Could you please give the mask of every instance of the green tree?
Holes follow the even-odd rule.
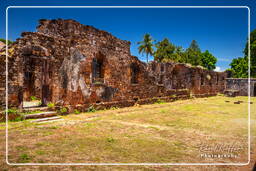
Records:
[[[145,34],[142,41],[141,41],[137,43],[141,46],[138,47],[139,53],[145,53],[147,58],[147,63],[148,61],[148,57],[149,55],[153,55],[154,51],[153,46],[153,40],[151,36],[147,33],[148,34]]]
[[[251,77],[252,77],[256,78],[256,29],[254,30],[250,33],[250,62],[251,66],[250,64]],[[243,52],[244,52],[244,56],[248,58],[248,40],[246,44],[246,45]]]
[[[216,66],[217,58],[215,57],[210,53],[209,52],[207,49],[205,52],[201,54],[201,58],[202,66],[208,69],[208,70],[212,70],[216,68]]]
[[[201,51],[198,44],[195,40],[192,40],[192,41],[189,47],[186,51],[185,59],[185,63],[189,63],[195,66],[200,65],[202,65],[201,58]]]
[[[165,39],[164,39],[156,44],[156,46],[155,44],[156,50],[154,54],[154,60],[155,60],[160,62],[164,60],[165,61],[175,61],[176,59],[177,58],[173,55],[175,50],[175,46],[171,43],[170,42],[166,37]]]
[[[238,58],[234,58],[230,64],[231,67],[232,77],[237,78],[248,78],[248,58],[246,57],[240,57]]]
[[[189,47],[190,50],[198,52],[201,52],[200,48],[196,40],[192,40],[192,41]]]
[[[180,46],[176,46],[175,49],[173,56],[176,56],[174,57],[176,60],[176,62],[184,63],[185,61],[185,54],[184,49]]]
[[[234,58],[230,64],[232,73],[232,77],[239,78],[248,78],[248,40],[246,44],[246,45],[243,52],[244,52],[244,57]],[[250,33],[250,69],[251,77],[256,78],[256,29]]]

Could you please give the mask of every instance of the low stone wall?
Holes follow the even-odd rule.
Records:
[[[182,100],[192,98],[192,97],[189,90],[187,89],[183,89],[181,90],[175,90],[173,94],[169,96],[160,97],[146,98],[142,99],[124,100],[118,101],[104,102],[98,103],[86,104],[80,105],[82,104],[74,105],[67,105],[63,107],[66,107],[67,108],[69,113],[75,112],[73,111],[76,110],[77,110],[81,112],[87,112],[89,108],[92,108],[98,110],[109,109],[114,107],[119,108],[127,107],[136,105],[136,104],[140,105],[157,103],[168,102],[172,102],[178,100]],[[55,110],[60,110],[63,106],[56,106]]]
[[[248,96],[248,87],[250,86],[250,92],[250,96],[256,96],[256,78],[251,78],[250,81],[250,85],[248,84],[249,83],[247,78],[226,78],[226,85],[225,94],[232,92],[236,95],[241,96]]]

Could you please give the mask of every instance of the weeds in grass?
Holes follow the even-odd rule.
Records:
[[[24,163],[29,161],[31,158],[27,155],[29,154],[24,153],[20,155],[20,162]]]
[[[47,104],[47,107],[50,108],[54,108],[55,106],[55,104],[51,102]]]
[[[77,109],[75,109],[74,112],[76,114],[80,114],[81,112]]]
[[[35,154],[41,155],[45,154],[45,152],[40,150],[39,150],[35,152],[37,153]]]
[[[17,146],[17,150],[22,151],[26,150],[27,148],[28,147],[21,146]]]
[[[115,141],[114,138],[110,137],[108,137],[107,140],[107,142],[111,143]]]
[[[11,108],[7,110],[8,115],[8,119],[9,121],[13,121],[15,122],[20,121],[24,119],[24,115],[23,114],[18,112],[17,109]],[[5,121],[6,117],[5,113],[0,113],[0,121]]]
[[[38,97],[32,96],[30,96],[31,101],[39,100],[36,98]]]
[[[96,112],[96,110],[92,104],[88,109],[87,111],[92,113],[95,112]]]
[[[60,109],[60,113],[63,114],[67,114],[68,113],[68,109],[65,107],[64,107]]]
[[[20,113],[23,114],[32,114],[41,113],[41,111],[37,110],[35,111],[27,111]]]
[[[8,114],[16,114],[18,112],[17,109],[15,109],[11,108],[7,110]]]
[[[10,121],[16,122],[24,120],[24,116],[20,114],[19,113],[19,116],[18,116],[14,119]]]
[[[168,111],[163,109],[159,111],[162,113],[166,113]]]
[[[56,126],[52,126],[47,128],[51,129],[58,129],[60,127]]]

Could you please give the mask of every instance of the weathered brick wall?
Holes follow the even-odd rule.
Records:
[[[63,105],[80,105],[105,102],[112,103],[120,102],[120,104],[127,100],[136,101],[140,99],[141,103],[145,103],[151,100],[141,100],[155,97],[162,98],[169,97],[173,95],[187,96],[191,93],[197,96],[205,96],[214,95],[224,90],[226,73],[220,73],[206,70],[199,67],[191,67],[185,64],[173,63],[163,63],[151,62],[147,64],[141,61],[136,57],[130,55],[130,42],[119,39],[104,31],[99,30],[89,26],[84,26],[73,20],[40,20],[40,24],[37,28],[39,32],[26,32],[9,48],[13,50],[9,55],[11,62],[9,66],[9,73],[11,70],[11,75],[9,79],[9,84],[11,88],[9,92],[10,100],[10,104],[15,106],[19,103],[17,95],[22,91],[24,101],[33,95],[42,98],[43,85],[48,85],[47,90],[47,102],[51,101]],[[95,76],[95,61],[98,61],[97,66],[100,65],[100,77],[96,79]],[[186,89],[188,91],[176,91]]]
[[[235,90],[237,91],[237,95],[243,96],[247,96],[248,94],[248,79],[246,78],[227,78],[226,81],[226,91],[230,90],[233,91],[231,90]],[[253,77],[250,81],[250,96],[256,96],[256,79],[254,78]]]
[[[1,94],[0,101],[0,110],[2,105],[3,107],[5,104],[5,96],[6,92],[5,92],[6,90],[5,89],[6,85],[5,87],[6,81],[6,71],[5,73],[6,67],[6,57],[3,52],[3,51],[5,48],[3,47],[1,48],[0,49],[2,54],[0,54],[0,72],[1,70],[0,75],[0,96]]]
[[[22,65],[19,64],[22,63],[23,58],[18,58],[17,56],[19,53],[19,45],[16,43],[12,43],[14,44],[9,45],[8,52],[8,59],[6,62],[6,49],[4,48],[0,49],[0,63],[1,67],[0,74],[0,87],[1,91],[0,104],[2,108],[5,104],[5,99],[6,71],[6,63],[8,60],[8,103],[12,106],[19,106],[22,99],[19,98],[19,94],[20,96],[22,92],[23,82],[23,76]]]

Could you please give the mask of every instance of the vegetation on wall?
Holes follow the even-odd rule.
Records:
[[[140,46],[138,47],[139,51],[139,53],[146,53],[147,57],[147,63],[148,61],[148,55],[152,55],[153,56],[155,61],[162,62],[173,62],[188,63],[194,66],[198,66],[199,65],[210,70],[211,70],[215,69],[217,60],[207,49],[205,52],[201,52],[200,48],[198,44],[195,40],[192,40],[192,41],[189,47],[185,51],[181,46],[177,46],[170,42],[169,38],[164,38],[163,40],[153,44],[153,39],[149,34],[145,34],[143,40],[144,41],[139,42]]]
[[[4,43],[5,45],[6,43],[6,39],[0,38],[0,41]],[[14,42],[9,40],[8,39],[8,44],[12,44]]]
[[[232,73],[232,77],[237,78],[248,78],[248,42],[247,40],[243,53],[244,53],[244,57],[242,57],[234,58],[230,64],[231,68],[227,70],[230,71]],[[250,73],[252,78],[256,78],[256,29],[250,33]]]

